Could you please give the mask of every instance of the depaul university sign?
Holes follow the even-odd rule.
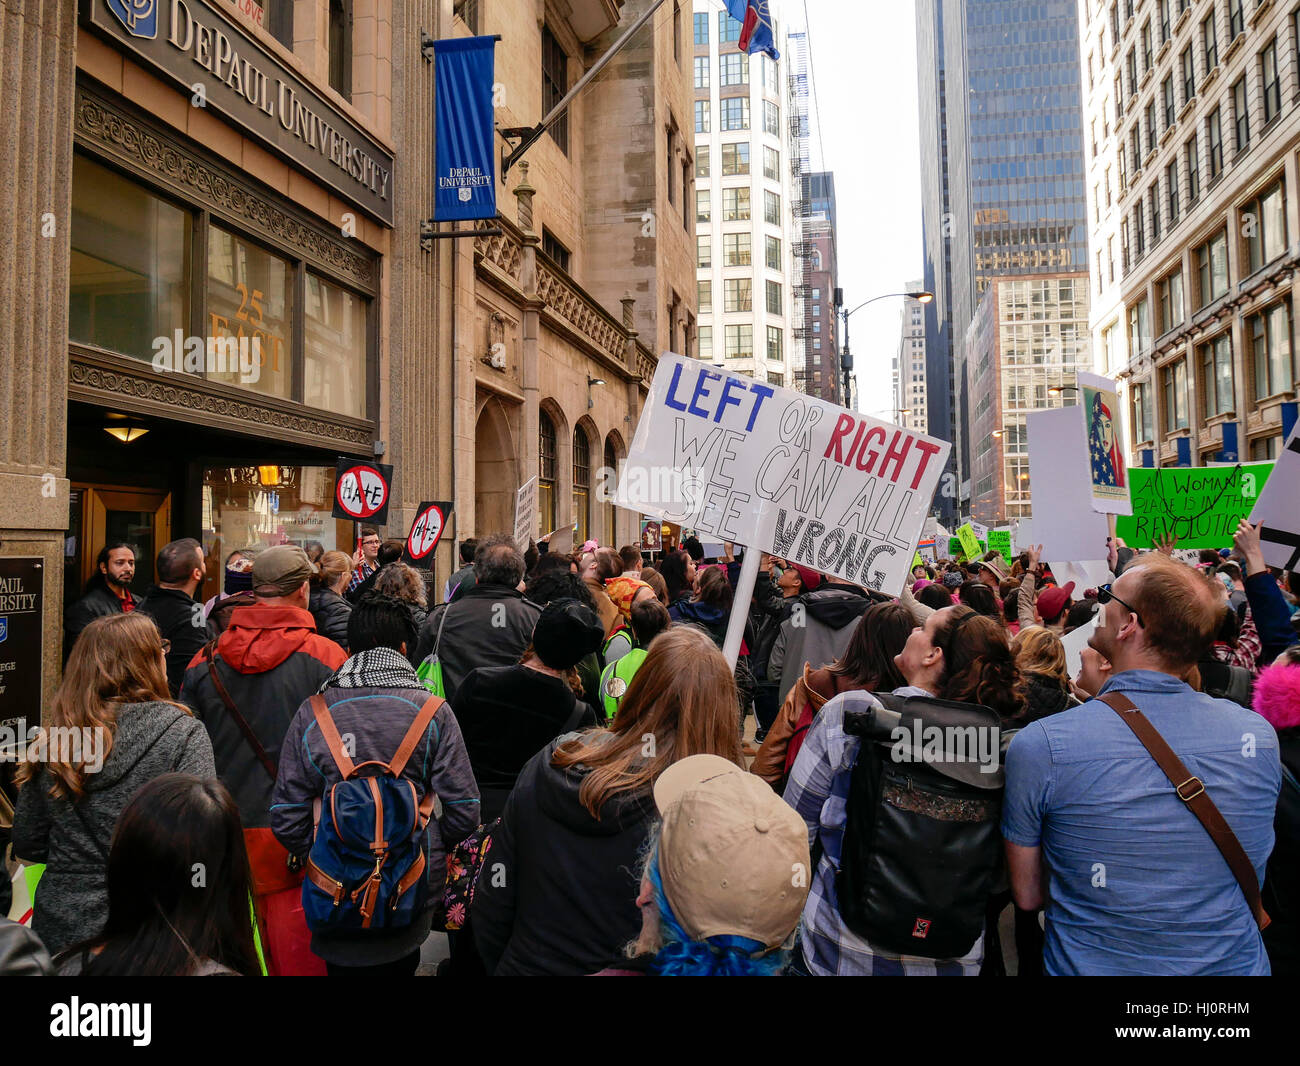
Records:
[[[390,153],[318,91],[290,69],[236,21],[204,0],[82,0],[83,21],[121,48],[129,50],[192,97],[202,89],[204,104],[381,222],[393,225],[393,159]],[[151,111],[149,100],[138,100],[137,105]]]

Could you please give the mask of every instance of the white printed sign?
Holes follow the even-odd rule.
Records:
[[[869,588],[897,595],[901,592],[951,444],[795,392],[718,370],[696,360],[665,352],[659,362],[615,498],[617,505],[695,529],[698,534],[771,553]]]
[[[1251,515],[1251,524],[1260,524],[1260,543],[1265,562],[1269,565],[1292,571],[1300,571],[1300,423],[1294,429],[1257,499]]]
[[[521,552],[526,551],[530,540],[537,528],[538,503],[538,480],[536,474],[517,489],[514,525],[514,537],[516,545]]]

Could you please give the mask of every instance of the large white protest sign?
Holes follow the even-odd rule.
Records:
[[[697,534],[767,552],[891,595],[900,593],[951,444],[789,390],[713,369],[697,360],[665,353],[659,362],[615,498],[616,504],[695,529]]]
[[[514,524],[514,537],[516,545],[521,552],[528,548],[529,541],[536,531],[538,510],[538,480],[536,474],[517,489]]]
[[[1292,571],[1300,570],[1300,423],[1293,430],[1257,500],[1251,514],[1251,523],[1260,524],[1260,542],[1266,564]]]
[[[1033,539],[1043,545],[1042,560],[1052,565],[1083,561],[1105,561],[1109,526],[1106,515],[1094,510],[1090,497],[1092,477],[1085,434],[1077,411],[1072,407],[1029,412],[1026,418],[1033,511],[1032,527]],[[1028,546],[1022,538],[1025,525],[1022,521],[1016,542],[1023,548]]]
[[[1072,679],[1077,680],[1082,667],[1081,653],[1084,647],[1088,646],[1089,639],[1098,627],[1103,616],[1099,612],[1088,623],[1073,630],[1060,639],[1065,652],[1068,676]]]

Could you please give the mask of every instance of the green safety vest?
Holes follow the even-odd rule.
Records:
[[[612,721],[616,714],[622,697],[626,692],[634,676],[648,654],[644,649],[634,648],[622,657],[607,666],[601,677],[600,692],[603,705],[608,721]]]

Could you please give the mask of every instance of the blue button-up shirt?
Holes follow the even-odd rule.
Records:
[[[1269,965],[1261,937],[1242,891],[1214,842],[1135,735],[1109,706],[1096,700],[1028,724],[1012,741],[1007,757],[1002,832],[1007,841],[1020,846],[1042,848],[1050,874],[1050,900],[1046,912],[1045,972],[1049,974],[1216,975],[1268,975]],[[1124,691],[1203,785],[1248,854],[1261,882],[1274,841],[1273,820],[1280,784],[1279,748],[1275,732],[1265,718],[1232,702],[1198,693],[1171,674],[1134,669],[1112,676],[1101,692]]]

